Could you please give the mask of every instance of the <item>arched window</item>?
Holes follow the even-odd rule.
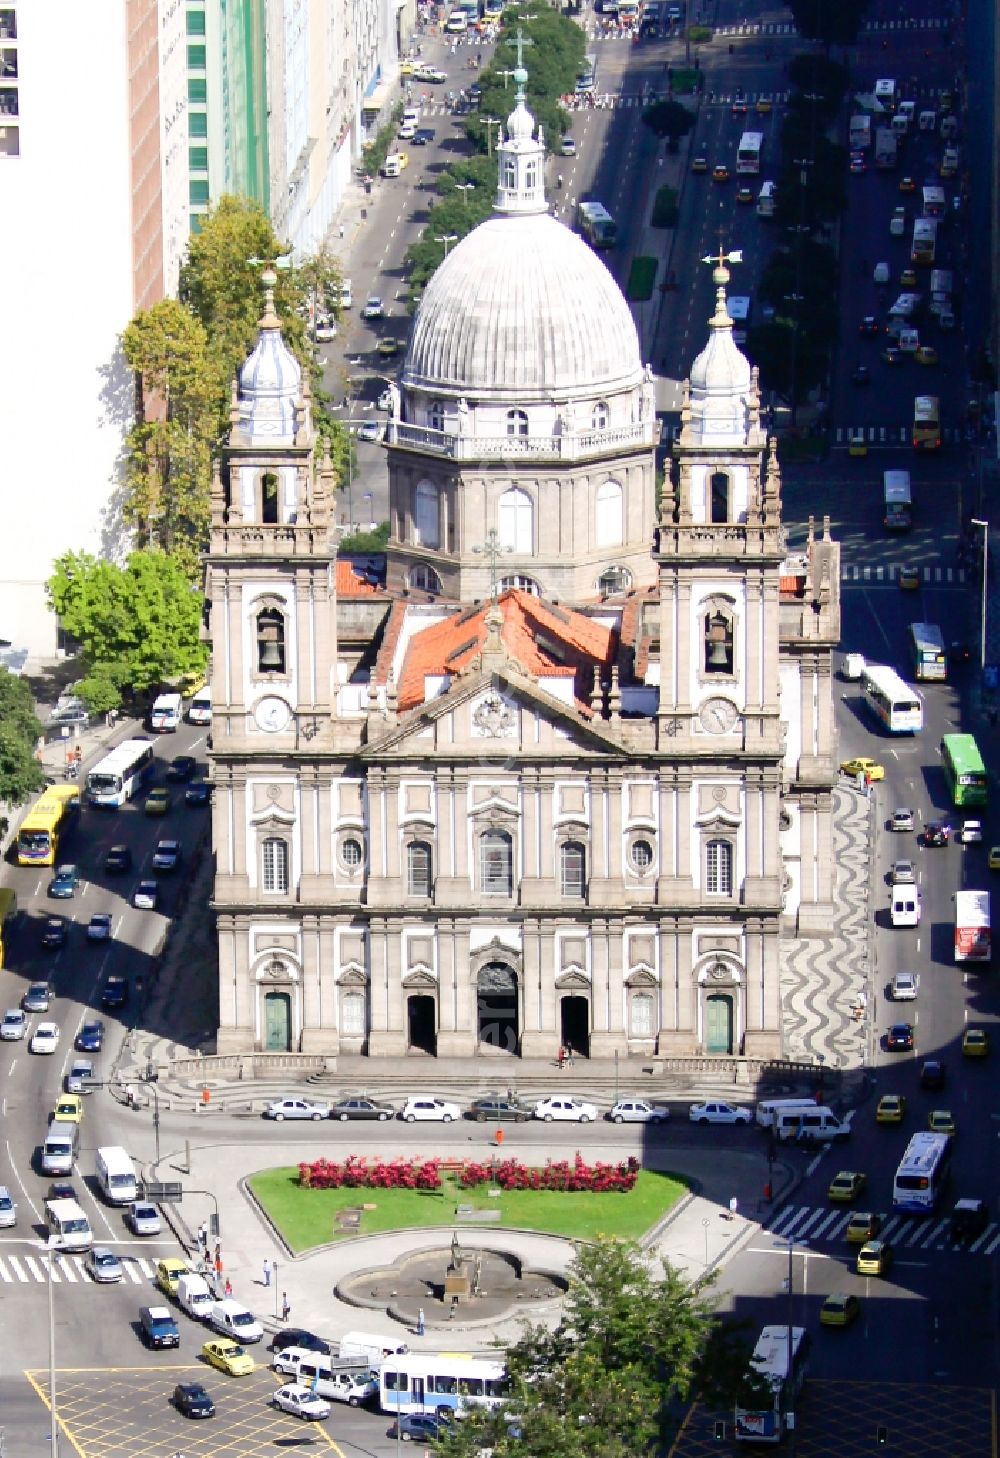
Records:
[[[733,845],[729,840],[713,839],[706,843],[706,890],[708,895],[723,896],[731,896],[733,892]]]
[[[517,169],[515,159],[509,155],[505,155],[503,166],[503,188],[509,191],[516,189],[517,179]]]
[[[413,842],[407,846],[407,891],[410,896],[429,897],[431,893],[431,876],[432,858],[430,845],[423,842]]]
[[[609,424],[610,416],[610,411],[607,403],[603,401],[598,401],[594,407],[592,415],[592,428],[598,431],[607,429]]]
[[[733,629],[732,619],[723,611],[717,610],[708,614],[705,619],[705,672],[732,675],[734,658]]]
[[[483,894],[511,896],[513,889],[513,849],[511,836],[505,831],[492,830],[484,833],[480,840],[480,889]]]
[[[499,593],[510,590],[517,590],[526,592],[536,596],[541,595],[538,583],[529,576],[522,574],[510,574],[501,578],[498,585]]]
[[[439,504],[439,494],[436,486],[429,481],[421,481],[416,487],[414,495],[414,539],[417,544],[437,549],[440,545]]]
[[[581,899],[585,896],[586,880],[586,850],[584,845],[578,842],[566,842],[560,848],[560,876],[561,892],[564,897]]]
[[[276,608],[267,608],[258,613],[256,621],[257,656],[257,666],[259,674],[285,674],[286,668],[285,620],[281,611]]]
[[[499,499],[498,522],[501,546],[523,555],[530,555],[533,551],[533,501],[529,494],[520,488],[514,487],[504,493]]]
[[[260,519],[262,524],[273,525],[279,524],[279,485],[278,476],[272,472],[265,472],[260,479]]]
[[[615,566],[607,569],[602,573],[597,582],[597,589],[601,595],[606,596],[627,592],[632,587],[632,575],[627,568]]]
[[[630,859],[635,870],[641,875],[647,874],[652,868],[654,863],[654,848],[650,841],[640,837],[631,844]]]
[[[514,409],[507,412],[506,419],[506,432],[508,436],[527,437],[528,433],[528,417],[526,411]]]
[[[429,414],[429,425],[432,430],[443,431],[444,427],[444,407],[441,401],[437,400],[431,403]]]
[[[623,498],[622,487],[618,482],[610,480],[604,482],[598,489],[596,496],[596,543],[598,547],[608,547],[622,544],[623,538]]]
[[[411,589],[437,594],[441,593],[442,587],[440,578],[434,569],[422,564],[414,567],[409,571],[408,582]]]
[[[710,521],[714,524],[722,524],[731,520],[731,481],[729,476],[726,472],[718,471],[712,473],[710,479],[711,506],[710,513]]]
[[[272,894],[284,894],[288,892],[290,883],[289,868],[289,848],[287,840],[277,837],[267,837],[262,844],[262,879],[264,892]]]
[[[353,836],[348,836],[342,841],[340,849],[343,863],[349,871],[356,872],[362,868],[364,861],[364,849],[360,840]]]

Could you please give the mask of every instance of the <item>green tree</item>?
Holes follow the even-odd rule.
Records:
[[[66,553],[57,563],[47,586],[50,602],[65,628],[81,643],[85,673],[81,696],[87,700],[87,690],[94,691],[93,707],[104,710],[118,706],[113,700],[116,689],[121,703],[126,689],[140,698],[163,685],[177,682],[204,669],[208,647],[200,641],[202,598],[191,582],[178,560],[154,548],[134,552],[124,567],[81,553]]]
[[[35,757],[36,744],[44,731],[35,714],[31,691],[24,680],[9,673],[6,668],[0,668],[0,801],[15,806],[23,803],[43,787],[45,779],[43,768]]]
[[[847,46],[856,44],[862,23],[868,11],[870,0],[841,0],[836,4],[830,4],[828,0],[790,0],[790,7],[796,29],[804,39],[821,41],[828,49],[832,44]]]
[[[761,382],[764,388],[773,390],[794,408],[810,390],[822,383],[829,366],[829,349],[821,342],[798,327],[794,318],[784,316],[751,328],[748,333],[747,353],[759,367]]]
[[[294,272],[292,282],[298,296],[309,303],[311,316],[318,313],[340,317],[340,295],[343,273],[338,261],[330,251],[324,248],[316,254],[304,259]]]
[[[642,121],[658,137],[675,144],[695,126],[695,114],[688,107],[677,101],[667,100],[654,103],[642,111]]]
[[[850,74],[847,66],[826,56],[812,52],[803,52],[794,56],[789,64],[789,77],[793,90],[790,101],[795,99],[796,92],[806,95],[818,94],[828,98],[834,109],[833,115],[846,95],[850,80]]]

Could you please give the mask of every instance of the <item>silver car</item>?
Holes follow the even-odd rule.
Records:
[[[903,1001],[916,1000],[918,991],[918,981],[916,975],[911,972],[899,972],[893,977],[890,987],[890,996],[893,1001]]]
[[[288,1097],[270,1102],[265,1111],[265,1117],[279,1122],[288,1119],[305,1119],[319,1121],[330,1117],[330,1105],[312,1102],[299,1098]]]
[[[915,816],[913,810],[908,808],[898,808],[893,811],[889,824],[890,830],[894,832],[912,832],[915,828]]]
[[[893,863],[891,873],[891,881],[893,885],[904,884],[913,884],[916,880],[915,864],[909,860],[898,860]]]
[[[9,1009],[4,1013],[0,1028],[0,1040],[9,1041],[16,1041],[22,1039],[25,1035],[27,1027],[27,1018],[25,1012],[20,1009]]]
[[[135,1201],[130,1205],[125,1218],[127,1223],[135,1235],[140,1237],[159,1236],[162,1231],[162,1222],[156,1206],[146,1201]]]
[[[65,1092],[80,1094],[84,1091],[84,1082],[92,1079],[94,1075],[94,1066],[92,1060],[85,1058],[76,1058],[65,1076]]]
[[[85,1259],[85,1269],[96,1283],[113,1283],[122,1281],[124,1274],[121,1260],[107,1247],[94,1246],[88,1253]]]
[[[6,1228],[16,1225],[17,1208],[6,1186],[0,1186],[0,1227]]]

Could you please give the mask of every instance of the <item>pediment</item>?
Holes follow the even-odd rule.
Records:
[[[555,979],[555,986],[560,989],[571,990],[589,991],[591,987],[591,981],[585,970],[580,966],[569,965],[560,972]]]
[[[366,986],[369,979],[363,966],[356,962],[348,962],[340,971],[336,979],[338,986]]]
[[[431,968],[421,964],[417,964],[409,969],[403,977],[401,984],[403,988],[411,989],[436,990],[437,986],[437,980]]]
[[[639,963],[630,970],[625,979],[625,985],[632,988],[641,987],[654,987],[658,984],[654,969],[646,964]]]

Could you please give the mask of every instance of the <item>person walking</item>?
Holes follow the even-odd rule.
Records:
[[[224,1294],[226,1298],[230,1298],[233,1293],[233,1288],[231,1280],[227,1277],[224,1287]]]
[[[425,1336],[425,1315],[424,1310],[421,1306],[418,1310],[417,1318],[416,1335],[421,1336]]]
[[[223,1262],[217,1246],[214,1266],[217,1280],[221,1281],[221,1279],[223,1272]]]
[[[272,1271],[270,1262],[266,1257],[263,1262],[262,1274],[263,1276],[263,1284],[265,1288],[269,1288],[271,1284]]]
[[[198,1231],[198,1240],[200,1249],[203,1256],[207,1258],[208,1252],[208,1229],[207,1222],[203,1220],[200,1225]]]
[[[282,1292],[282,1320],[287,1323],[290,1317],[291,1309],[290,1303],[286,1292]]]

